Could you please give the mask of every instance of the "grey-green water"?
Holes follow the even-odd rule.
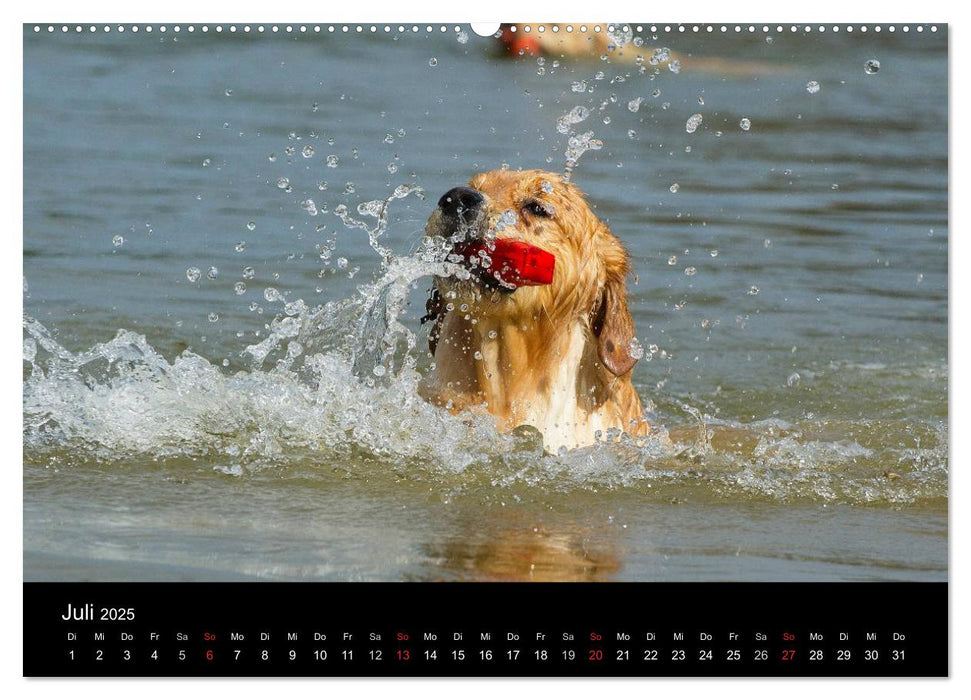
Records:
[[[26,579],[313,579],[944,580],[947,575],[947,35],[935,34],[721,36],[642,35],[649,46],[668,46],[684,60],[681,73],[598,59],[501,59],[484,38],[422,33],[397,36],[37,35],[24,32],[24,562]],[[594,132],[604,148],[583,154],[573,177],[634,256],[633,314],[645,352],[633,380],[651,409],[659,435],[645,446],[607,445],[563,455],[544,455],[535,434],[497,435],[486,422],[450,418],[416,398],[415,385],[428,362],[419,325],[428,270],[416,255],[423,224],[439,195],[477,171],[502,167],[563,169],[566,144],[556,119],[579,104],[592,113],[576,130]],[[355,376],[348,353],[366,307],[384,308],[380,290],[406,291],[398,340],[418,339],[403,370],[381,378]],[[423,188],[391,203],[382,244],[393,250],[408,285],[388,278],[364,231],[346,227],[334,210],[388,197],[405,182]],[[697,112],[704,122],[689,135],[685,121]],[[876,57],[881,70],[870,75],[863,64]]]

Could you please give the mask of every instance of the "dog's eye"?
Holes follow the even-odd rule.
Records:
[[[523,207],[525,211],[533,215],[547,218],[552,216],[552,208],[544,203],[537,200],[530,200]]]

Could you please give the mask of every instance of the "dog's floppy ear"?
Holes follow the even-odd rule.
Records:
[[[598,354],[602,363],[616,376],[620,376],[630,371],[638,359],[631,355],[631,344],[635,336],[634,324],[627,302],[626,277],[629,267],[626,253],[618,244],[613,252],[614,260],[607,260],[608,273],[606,282],[601,292],[598,306],[595,310],[591,326],[594,334],[598,340]]]

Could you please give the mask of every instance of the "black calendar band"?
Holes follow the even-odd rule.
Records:
[[[24,676],[333,676],[629,676],[652,677],[708,676],[783,677],[832,676],[948,676],[947,583],[885,583],[634,583],[574,584],[436,583],[24,583]]]

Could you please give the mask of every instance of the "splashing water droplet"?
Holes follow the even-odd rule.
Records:
[[[186,275],[187,279],[191,282],[195,282],[199,280],[201,276],[201,270],[195,267],[191,267],[186,269]]]
[[[218,321],[219,319],[219,314],[215,312],[212,312],[208,314],[208,318],[209,322],[214,323]]]
[[[284,189],[288,188],[290,184],[288,178],[282,177],[277,180],[276,186],[280,189]]]
[[[615,24],[608,26],[607,35],[617,48],[622,48],[632,41],[633,37],[633,31],[629,25],[624,25],[616,22]]]
[[[219,275],[219,271],[217,267],[211,266],[207,272],[207,278],[211,280],[215,280]]]
[[[457,33],[456,38],[457,42],[461,44],[466,44],[469,40],[469,35],[465,31],[461,31]]]
[[[668,65],[669,71],[676,74],[680,73],[681,67],[679,60],[676,59],[669,62]]]
[[[629,352],[632,359],[637,360],[641,359],[644,355],[644,350],[642,345],[636,337],[632,338],[629,344]]]
[[[281,293],[275,288],[271,287],[267,287],[264,291],[264,297],[267,302],[281,302],[286,300]]]
[[[433,57],[429,59],[428,64],[430,67],[434,67],[438,65],[438,59],[434,57]]]
[[[817,94],[820,90],[820,84],[816,81],[809,81],[806,85],[806,91],[811,94]]]
[[[236,295],[243,295],[246,291],[246,284],[243,282],[237,282],[234,286],[234,290]]]
[[[587,85],[586,81],[581,80],[571,83],[571,91],[578,93],[584,93],[587,89]]]
[[[877,73],[880,69],[881,65],[878,59],[870,59],[865,62],[864,67],[865,73],[869,74],[873,74]]]
[[[753,285],[751,285],[747,293],[750,295],[754,296],[759,294],[760,290],[757,286]]]
[[[703,116],[697,113],[688,118],[686,122],[686,133],[694,133],[697,129],[703,122]]]
[[[245,251],[246,247],[246,242],[244,241],[239,241],[235,246],[236,253],[237,252],[241,252]]]
[[[253,267],[248,266],[243,268],[243,275],[244,279],[252,280],[255,276],[255,271]]]
[[[793,373],[789,375],[786,381],[787,387],[792,387],[798,385],[801,379],[801,375],[797,372],[793,372]]]
[[[314,147],[311,145],[306,145],[301,151],[303,158],[311,158],[314,154]]]
[[[631,129],[627,132],[628,137],[633,140],[634,139],[635,139],[637,135],[635,130]]]
[[[327,167],[332,168],[337,168],[339,163],[339,156],[331,154],[333,155],[328,155],[326,159],[326,163]]]
[[[123,245],[124,241],[124,237],[120,235],[113,236],[112,242],[115,247],[119,247]]]
[[[255,221],[249,221],[246,226],[248,230],[252,231],[256,229],[256,225]]]
[[[684,274],[687,276],[693,276],[697,273],[697,269],[693,266],[689,266],[684,269]]]
[[[675,183],[670,186],[669,190],[673,193],[677,193],[678,192],[680,187],[678,183]]]
[[[670,255],[668,259],[668,265],[672,266],[677,264],[678,259],[676,255]]]
[[[590,111],[586,107],[578,105],[565,114],[561,115],[557,121],[556,128],[559,133],[566,134],[570,132],[572,126],[583,121],[589,117]]]
[[[751,127],[751,121],[747,118],[742,118],[739,123],[739,127],[744,131],[749,131]]]
[[[225,95],[228,97],[233,95],[233,90],[229,88],[228,87],[225,91]]]
[[[638,97],[628,102],[628,108],[630,112],[634,113],[638,112],[643,98]]]
[[[313,199],[308,199],[301,202],[301,208],[308,212],[309,215],[314,216],[318,216],[318,210],[316,205]]]

